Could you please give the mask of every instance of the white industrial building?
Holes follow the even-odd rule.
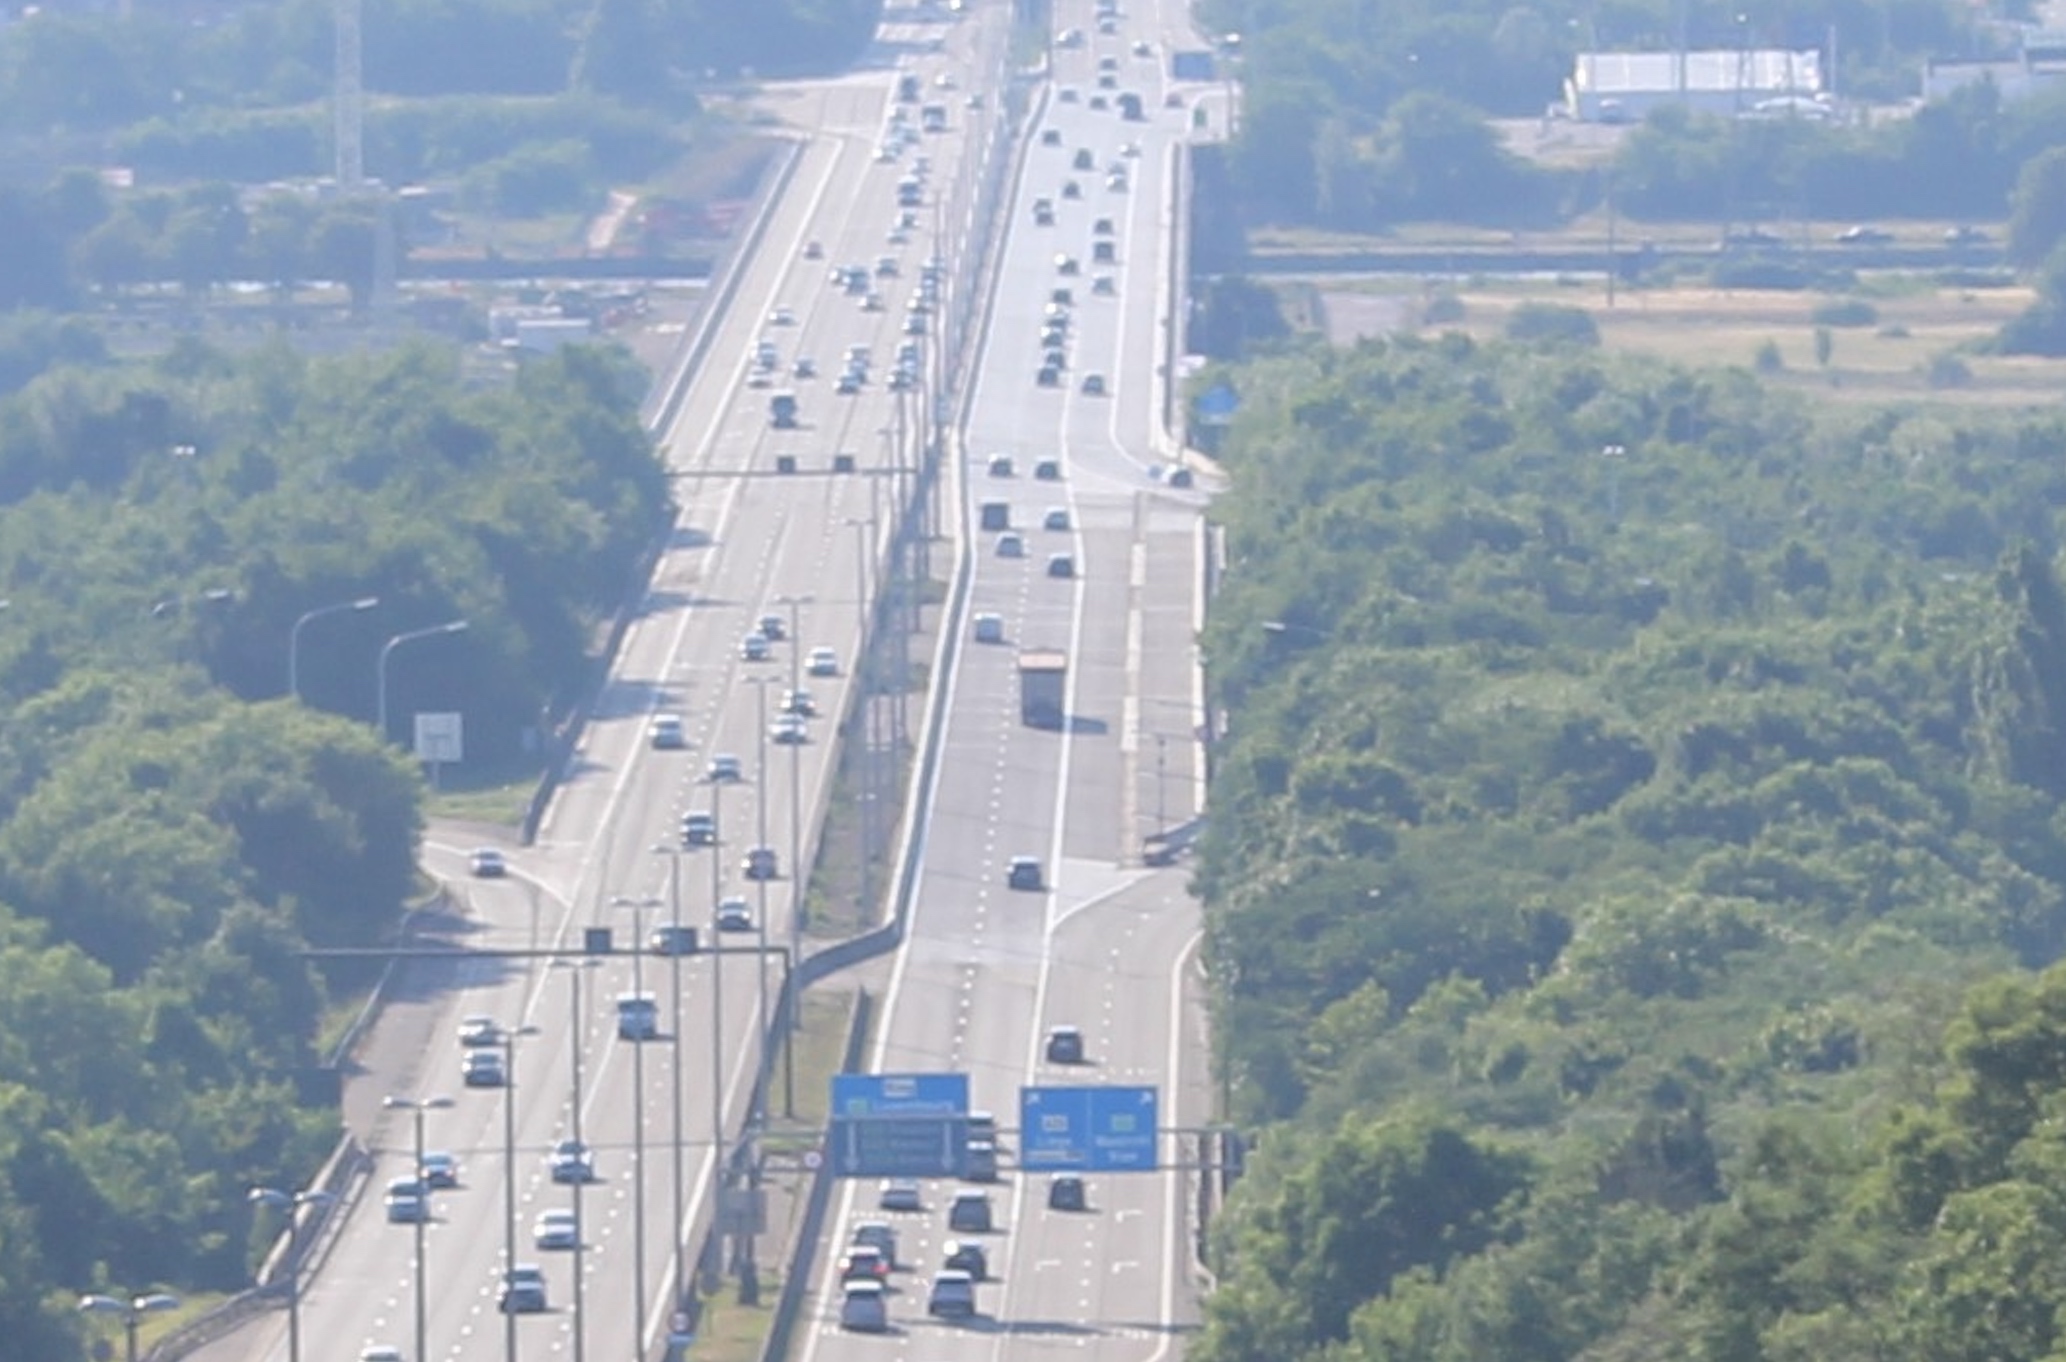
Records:
[[[1832,113],[1823,81],[1821,54],[1814,50],[1743,49],[1693,51],[1580,53],[1565,86],[1564,116],[1580,121],[1598,123],[1636,123],[1659,107],[1682,106],[1694,112],[1724,117],[1788,115],[1818,117]]]
[[[1991,80],[2005,100],[2015,100],[2051,88],[2066,76],[2066,33],[2033,29],[2023,35],[2018,55],[2013,59],[1993,61],[1931,61],[1925,65],[1921,91],[1924,102],[1937,102],[1961,87]]]

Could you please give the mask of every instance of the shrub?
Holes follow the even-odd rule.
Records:
[[[1866,327],[1876,325],[1878,320],[1877,308],[1864,299],[1846,298],[1828,300],[1815,306],[1810,318],[1816,325],[1835,327]]]
[[[1595,346],[1601,342],[1597,323],[1585,309],[1569,305],[1530,301],[1518,306],[1506,321],[1505,334],[1511,340],[1530,343],[1548,342]]]

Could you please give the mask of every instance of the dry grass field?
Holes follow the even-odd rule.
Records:
[[[1768,344],[1776,349],[1781,367],[1764,366],[1771,380],[1848,401],[1925,400],[1944,403],[2020,406],[2056,403],[2066,394],[2066,361],[1970,354],[1961,348],[1984,339],[2030,303],[2026,288],[1961,289],[1908,280],[1865,281],[1856,295],[1877,312],[1868,325],[1817,327],[1816,310],[1841,299],[1816,292],[1716,288],[1705,284],[1641,290],[1618,289],[1611,308],[1601,281],[1484,280],[1424,289],[1418,282],[1363,279],[1351,284],[1322,283],[1316,309],[1334,341],[1403,330],[1426,334],[1457,329],[1485,339],[1500,335],[1511,312],[1526,302],[1543,302],[1583,308],[1594,318],[1607,348],[1650,354],[1684,364],[1754,367]],[[1428,324],[1429,303],[1439,294],[1451,295],[1462,310],[1459,319]],[[1818,360],[1818,328],[1830,337],[1826,366]]]

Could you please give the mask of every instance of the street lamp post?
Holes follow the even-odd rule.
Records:
[[[759,732],[758,767],[756,773],[757,845],[764,848],[769,846],[767,785],[768,755],[767,688],[776,678],[757,676],[744,679],[756,689]],[[765,1074],[768,1058],[768,1004],[765,968],[757,968],[756,1054],[757,1074]],[[770,879],[763,877],[758,881],[757,932],[758,945],[764,952],[767,945],[769,889]],[[753,1088],[754,1108],[749,1114],[749,1124],[765,1124],[765,1085],[757,1080]],[[792,861],[791,876],[797,873]]]
[[[672,1314],[682,1311],[688,1296],[687,1253],[687,1227],[685,1223],[684,1120],[685,1090],[684,1084],[681,959],[683,942],[678,933],[681,924],[680,851],[676,846],[661,845],[654,850],[669,857],[669,905],[671,932],[668,940],[671,987],[670,1058],[672,1078],[672,1153],[671,1157],[674,1257]]]
[[[414,1226],[413,1267],[415,1358],[427,1358],[426,1226],[430,1213],[427,1196],[419,1206]],[[440,1096],[413,1099],[390,1095],[382,1104],[389,1110],[409,1110],[413,1116],[414,1167],[420,1179],[425,1147],[425,1118],[428,1111],[453,1106],[452,1098]]]
[[[798,949],[806,912],[805,892],[806,882],[801,872],[802,823],[800,783],[801,744],[794,744],[791,750],[790,759],[792,904],[790,932],[792,950]],[[790,690],[793,695],[800,688],[801,643],[800,606],[813,603],[813,597],[806,595],[779,598],[789,607],[792,644],[790,652]],[[793,1115],[793,1111],[785,1111],[785,1115]]]
[[[301,695],[299,683],[298,655],[302,630],[312,621],[335,614],[349,612],[361,612],[375,608],[379,603],[379,596],[369,596],[318,607],[303,613],[296,619],[290,629],[288,657],[288,684],[290,696],[299,702]]]
[[[716,947],[722,891],[725,848],[722,802],[723,784],[712,787],[713,811],[713,850],[710,873],[710,911],[712,990],[712,1085],[711,1108],[713,1233],[709,1242],[714,1245],[721,1243],[723,1219],[723,1196],[725,1188],[724,1065],[722,986],[723,958]],[[721,1248],[718,1256],[704,1266],[706,1292],[715,1292],[721,1275]]]
[[[645,1089],[643,1057],[646,1037],[642,1033],[632,1044],[634,1095],[633,1159],[634,1165],[633,1249],[634,1335],[644,1330],[647,1311],[644,1140]],[[645,951],[643,916],[645,910],[659,903],[652,897],[636,899],[618,896],[612,899],[613,906],[630,908],[633,913],[633,994],[640,999],[644,997],[642,962]]]
[[[561,958],[552,961],[552,967],[568,970],[570,980],[569,1034],[572,1039],[572,1137],[578,1146],[583,1143],[583,1029],[582,980],[584,972],[599,965],[601,961],[591,958],[572,959]],[[586,1176],[577,1176],[573,1183],[573,1207],[575,1215],[573,1353],[574,1362],[585,1362],[585,1255],[586,1227],[583,1205]]]
[[[292,1193],[269,1187],[253,1187],[247,1194],[248,1201],[284,1210],[288,1217],[287,1284],[287,1299],[289,1322],[289,1362],[301,1362],[299,1316],[301,1265],[300,1232],[303,1207],[328,1205],[336,1199],[334,1193],[312,1189]]]
[[[505,1057],[503,1102],[504,1154],[505,1288],[511,1280],[516,1264],[515,1108],[517,1103],[516,1044],[518,1028],[506,1027],[502,1029],[502,1044]],[[516,1310],[504,1308],[505,1362],[516,1362],[518,1349]],[[577,1220],[576,1230],[577,1240],[582,1231]]]
[[[81,1296],[76,1307],[83,1313],[122,1316],[125,1325],[127,1362],[139,1362],[138,1331],[144,1315],[179,1309],[182,1303],[179,1297],[164,1292],[126,1298],[95,1294]]]
[[[468,628],[468,620],[458,619],[438,625],[399,634],[388,639],[379,653],[377,665],[377,726],[382,743],[388,740],[387,680],[389,659],[394,650],[409,642],[432,637],[463,632]]]

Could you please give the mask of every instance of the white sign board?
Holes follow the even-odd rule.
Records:
[[[454,764],[463,760],[463,716],[455,711],[414,714],[414,754],[419,761],[436,764]]]

